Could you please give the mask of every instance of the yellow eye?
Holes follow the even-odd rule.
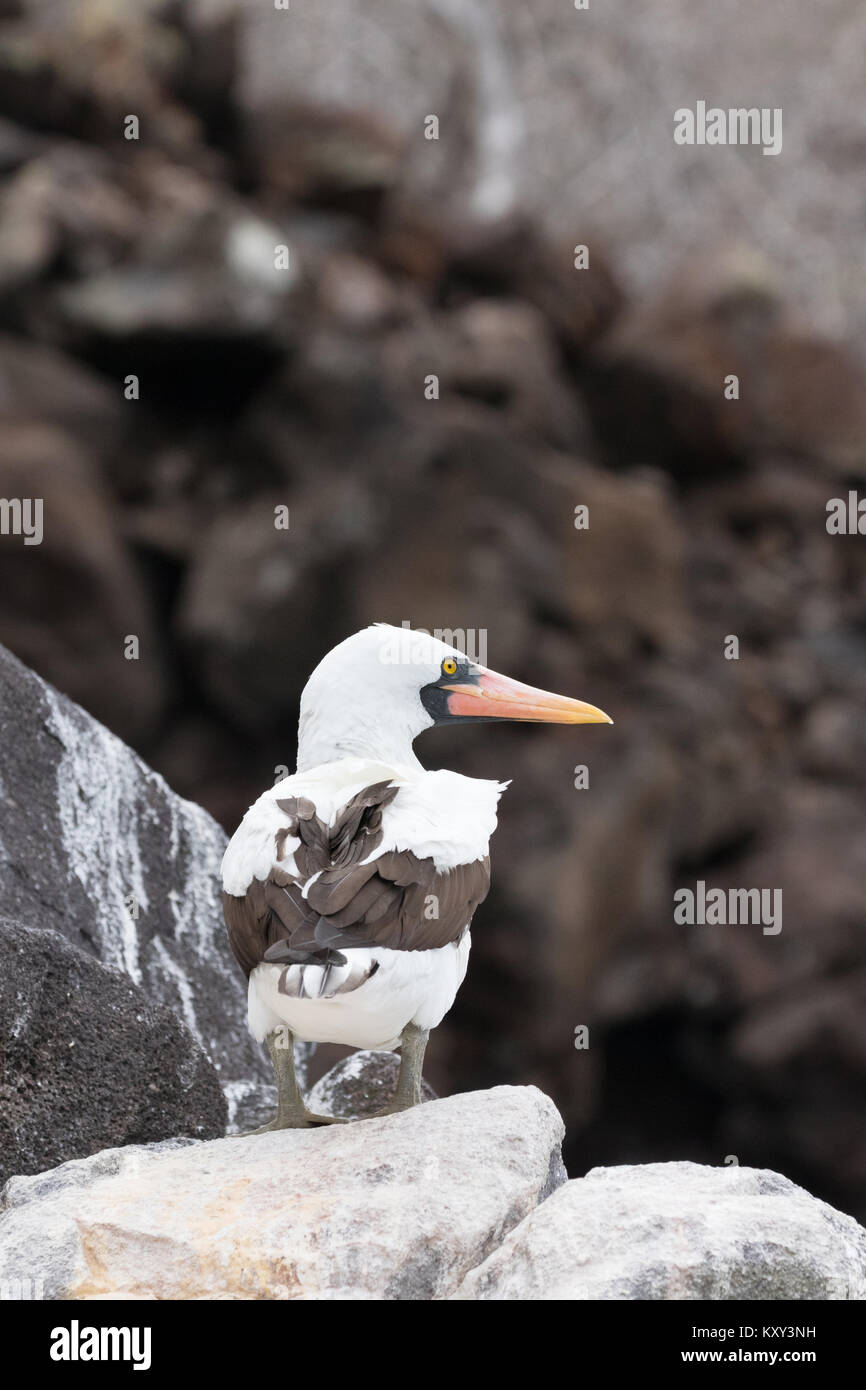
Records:
[[[457,663],[454,658],[448,657],[443,660],[441,668],[443,675],[452,676],[456,674],[457,670]]]

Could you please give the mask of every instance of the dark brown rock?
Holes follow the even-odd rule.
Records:
[[[782,300],[769,267],[743,247],[724,255],[700,258],[685,267],[657,299],[638,303],[620,320],[600,346],[586,380],[594,421],[612,457],[620,462],[655,461],[686,480],[739,468],[762,452],[784,450],[819,463],[827,471],[863,472],[864,464],[862,441],[866,424],[866,382],[851,352],[804,329]],[[727,377],[738,377],[738,398],[725,398]]]
[[[274,729],[274,720],[284,720],[285,742],[275,750],[291,761],[297,702],[305,677],[326,651],[352,629],[344,606],[351,602],[353,565],[368,544],[372,525],[370,502],[355,482],[337,479],[327,494],[262,494],[255,500],[225,512],[203,536],[187,577],[178,612],[178,636],[198,668],[199,678],[215,705],[246,730]],[[289,507],[289,529],[275,526],[275,508]],[[317,601],[327,585],[330,593],[330,606],[324,611]]]
[[[0,639],[46,679],[55,682],[125,737],[140,737],[153,727],[166,696],[163,661],[148,598],[117,535],[111,506],[92,461],[67,433],[50,425],[24,420],[0,421],[0,497],[42,501],[42,537],[39,544],[28,545],[21,534],[0,535]],[[138,659],[125,658],[126,642],[131,636],[139,642]]]

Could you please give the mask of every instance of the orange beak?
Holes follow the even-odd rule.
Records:
[[[449,714],[457,718],[501,719],[566,724],[593,723],[613,723],[612,719],[600,709],[588,703],[535,688],[482,668],[476,682],[451,685],[443,683],[442,689],[448,692],[447,707]]]

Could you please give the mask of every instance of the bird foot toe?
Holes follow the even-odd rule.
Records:
[[[256,1129],[236,1137],[250,1137],[276,1131],[288,1129],[300,1129],[347,1123],[348,1121],[341,1117],[325,1116],[312,1113],[305,1108],[285,1115],[277,1115],[271,1121]]]

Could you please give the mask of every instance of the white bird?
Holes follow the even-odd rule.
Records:
[[[555,723],[612,723],[608,716],[591,704],[542,691],[494,673],[429,634],[377,624],[344,640],[319,662],[301,696],[297,770],[262,794],[245,815],[226,850],[222,866],[224,910],[231,946],[249,981],[249,1027],[257,1041],[267,1040],[277,1080],[278,1112],[265,1130],[334,1122],[307,1112],[294,1074],[293,1039],[402,1051],[396,1092],[383,1114],[419,1103],[423,1057],[428,1037],[450,1008],[468,967],[471,916],[490,888],[488,844],[497,823],[497,802],[507,784],[424,769],[412,750],[415,737],[434,725],[507,719]]]

